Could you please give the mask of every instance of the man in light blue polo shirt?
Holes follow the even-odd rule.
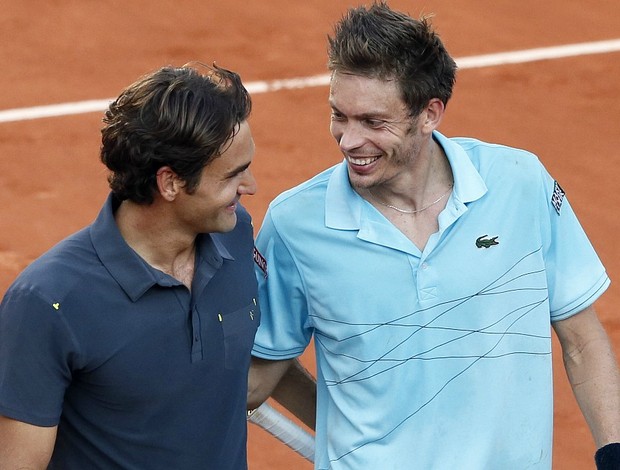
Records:
[[[617,454],[620,440],[620,378],[611,347],[591,305],[608,287],[610,280],[574,214],[561,186],[549,175],[535,155],[525,151],[463,138],[448,139],[437,131],[452,89],[456,66],[426,20],[417,21],[393,11],[383,4],[351,10],[338,25],[330,44],[332,131],[345,161],[278,197],[270,206],[256,243],[267,264],[258,271],[262,316],[253,351],[250,406],[256,406],[271,394],[313,428],[314,385],[295,360],[314,339],[317,364],[315,469],[551,469],[553,416],[551,324],[560,339],[571,384],[599,449],[596,462],[602,467]]]

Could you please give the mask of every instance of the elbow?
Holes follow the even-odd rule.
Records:
[[[250,380],[248,382],[247,405],[247,410],[253,410],[259,407],[270,395],[262,389],[259,384],[254,381]]]
[[[247,404],[248,410],[255,409],[269,398],[278,384],[284,374],[290,366],[292,360],[271,361],[253,357],[251,363],[248,378],[248,385]]]
[[[262,361],[252,357],[252,363],[248,375],[247,407],[248,410],[252,410],[258,408],[261,404],[267,400],[273,391],[274,385],[269,383],[266,379],[264,371],[262,367]]]
[[[250,397],[248,397],[247,408],[248,411],[251,411],[256,409],[265,401],[256,400]]]

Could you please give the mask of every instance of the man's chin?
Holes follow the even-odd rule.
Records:
[[[229,232],[233,230],[236,226],[237,222],[237,217],[235,213],[233,213],[233,214],[227,217],[226,216],[226,220],[222,220],[220,224],[219,230],[217,230],[218,232],[223,233]]]

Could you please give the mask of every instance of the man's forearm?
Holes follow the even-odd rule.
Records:
[[[589,307],[583,311],[554,325],[562,346],[562,350],[565,367],[574,394],[590,429],[597,448],[612,442],[620,442],[620,373],[611,343],[593,308]]]
[[[576,399],[589,426],[596,444],[597,448],[612,442],[620,442],[620,374],[618,370],[613,352],[606,337],[589,343],[579,360],[575,362],[573,358],[565,358],[567,371]]]
[[[248,378],[248,411],[257,408],[266,400],[271,396],[279,382],[293,363],[293,359],[279,361],[267,360],[256,357],[252,357]]]
[[[316,383],[314,378],[303,366],[299,360],[295,360],[288,369],[275,389],[272,395],[272,397],[310,428],[314,430],[316,422]]]

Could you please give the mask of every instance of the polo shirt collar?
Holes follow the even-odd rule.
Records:
[[[329,179],[326,192],[326,199],[325,203],[326,207],[326,226],[333,229],[350,230],[359,229],[363,203],[363,199],[354,191],[349,182],[346,161],[343,161],[340,165],[336,166]]]
[[[466,204],[479,199],[488,191],[483,179],[475,167],[465,150],[457,143],[434,130],[433,137],[441,146],[445,152],[453,173],[454,179],[454,193],[456,201]]]
[[[120,232],[114,218],[114,213],[120,202],[110,193],[96,220],[91,224],[91,240],[99,258],[110,274],[130,298],[135,302],[152,287],[157,284],[164,286],[182,285],[180,282],[152,267],[127,244]],[[197,251],[200,256],[216,269],[220,267],[223,259],[234,259],[221,241],[207,234],[201,234],[197,240]]]
[[[365,200],[354,191],[349,182],[346,161],[336,166],[329,180],[326,192],[326,227],[343,230],[359,230],[362,226],[362,215],[364,214]],[[454,181],[454,194],[455,204],[464,205],[480,198],[486,193],[487,188],[482,178],[474,166],[464,149],[435,130],[433,137],[443,148],[453,171]]]

